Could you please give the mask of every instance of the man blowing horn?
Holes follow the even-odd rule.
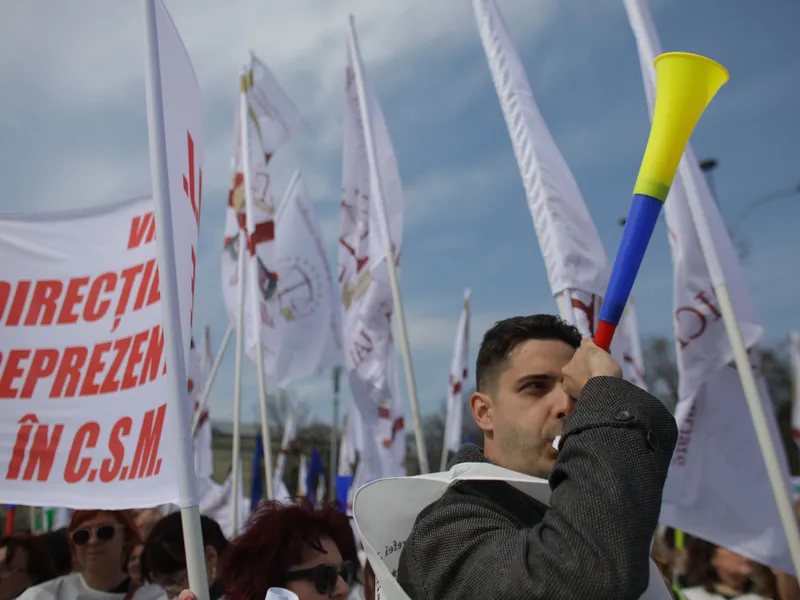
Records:
[[[611,356],[587,340],[582,341],[577,329],[548,314],[502,320],[485,334],[476,363],[477,391],[469,398],[473,418],[484,434],[484,450],[466,443],[450,464],[489,462],[517,472],[549,480],[552,491],[549,508],[503,481],[460,481],[449,487],[442,497],[420,512],[402,551],[397,579],[411,600],[508,600],[639,599],[648,587],[649,551],[659,516],[663,488],[677,438],[676,422],[658,399],[623,379],[621,369]]]

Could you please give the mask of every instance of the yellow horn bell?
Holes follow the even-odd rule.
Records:
[[[689,139],[700,117],[716,93],[729,79],[728,71],[718,63],[708,58],[690,53],[675,52],[659,55],[654,62],[656,77],[656,98],[650,135],[633,193],[654,197],[665,202],[679,163]]]

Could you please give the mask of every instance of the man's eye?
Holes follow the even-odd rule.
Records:
[[[528,383],[523,386],[522,390],[545,390],[548,386],[547,382],[538,381],[534,381]]]

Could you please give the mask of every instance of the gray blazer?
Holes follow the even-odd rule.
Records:
[[[457,483],[420,513],[402,551],[397,580],[412,600],[638,600],[648,587],[649,554],[660,511],[663,488],[677,438],[676,421],[658,399],[621,378],[601,377],[590,379],[566,424],[559,454],[549,480],[552,491],[550,509],[504,482],[469,481]],[[478,447],[467,443],[459,451],[451,464],[488,461]]]

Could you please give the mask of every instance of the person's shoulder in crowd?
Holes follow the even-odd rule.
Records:
[[[164,589],[159,586],[149,583],[145,583],[135,592],[131,600],[167,600],[167,595]]]
[[[74,587],[74,580],[80,577],[79,573],[72,573],[55,578],[30,587],[17,598],[17,600],[47,600],[58,599],[61,595],[61,590],[65,588]]]
[[[125,593],[110,593],[93,590],[87,587],[80,573],[74,572],[42,583],[29,588],[19,596],[16,600],[88,600],[93,597],[99,600],[125,598]],[[135,591],[131,600],[166,600],[167,596],[163,588],[150,584],[144,584]]]
[[[695,587],[685,588],[681,590],[681,593],[686,600],[729,600],[724,596],[708,591],[701,586]],[[770,600],[765,597],[757,594],[749,593],[737,596],[732,600]]]

